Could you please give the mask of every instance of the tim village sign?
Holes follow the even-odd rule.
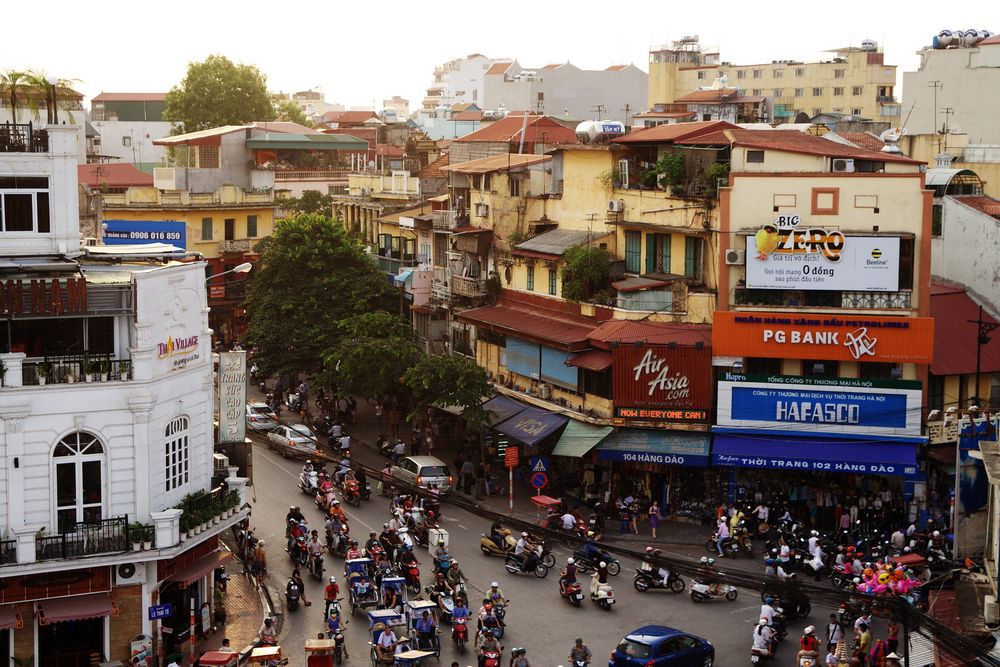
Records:
[[[87,313],[87,285],[84,277],[63,279],[40,279],[24,280],[18,279],[0,280],[0,315],[9,319],[29,317],[52,317]]]
[[[614,416],[616,420],[658,422],[703,422],[708,420],[708,410],[711,404],[711,352],[709,348],[698,349],[691,347],[669,347],[665,345],[622,345],[613,351]]]

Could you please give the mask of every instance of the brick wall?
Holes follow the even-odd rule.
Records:
[[[109,660],[121,660],[127,662],[130,657],[130,639],[142,633],[142,618],[145,611],[142,606],[141,585],[118,586],[113,589],[113,594],[119,610],[119,615],[110,617],[110,651]]]

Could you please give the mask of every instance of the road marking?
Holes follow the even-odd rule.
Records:
[[[463,530],[468,530],[463,524],[459,523],[457,523],[457,527],[462,529]]]

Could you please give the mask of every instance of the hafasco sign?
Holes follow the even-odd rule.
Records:
[[[884,237],[845,236],[842,232],[818,227],[808,228],[799,226],[801,221],[799,215],[781,215],[772,223],[766,224],[752,236],[746,237],[746,287],[752,289],[892,291],[899,290],[899,237]]]
[[[711,400],[711,352],[707,347],[700,350],[690,347],[669,348],[665,345],[622,345],[612,351],[615,413],[615,418],[648,421],[706,421]]]
[[[717,311],[713,318],[713,349],[715,354],[722,356],[784,358],[817,360],[870,361],[929,364],[933,356],[934,318],[917,318],[874,316],[851,316],[839,317],[808,315],[778,315],[756,312]]]

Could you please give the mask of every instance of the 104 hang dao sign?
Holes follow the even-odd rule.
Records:
[[[719,375],[717,425],[744,428],[765,428],[771,430],[820,432],[832,434],[871,434],[905,436],[920,436],[921,383],[916,381],[753,375],[726,372]]]
[[[614,415],[616,420],[654,422],[707,422],[711,401],[711,350],[706,346],[701,349],[690,347],[669,347],[665,345],[644,345],[622,344],[612,351],[613,375]]]
[[[900,239],[896,237],[845,236],[840,230],[803,226],[798,215],[780,215],[774,222],[765,225],[753,235],[745,238],[746,287],[752,289],[857,291],[883,291],[894,292],[899,290]]]

